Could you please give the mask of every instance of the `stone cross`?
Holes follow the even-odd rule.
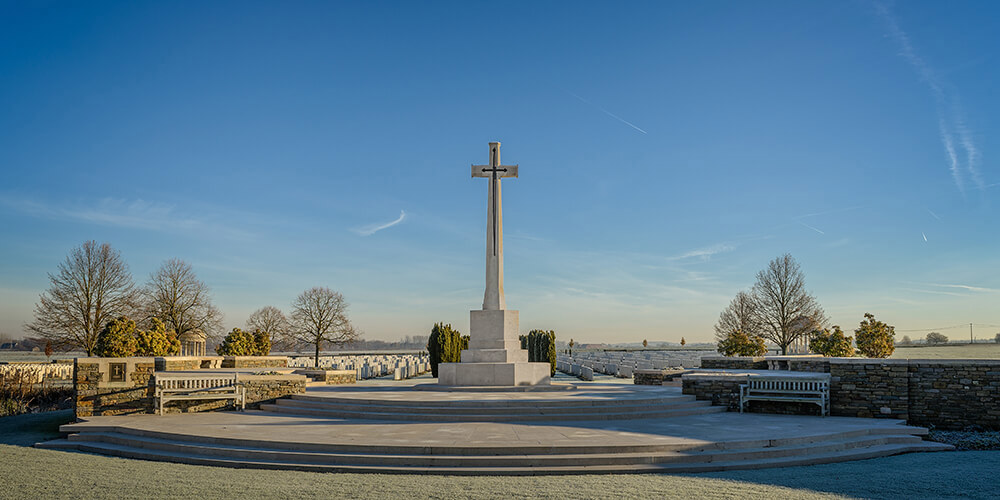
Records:
[[[506,310],[503,283],[503,241],[501,192],[500,179],[504,177],[518,177],[518,166],[500,165],[500,142],[490,142],[490,165],[472,165],[471,173],[473,177],[484,177],[490,179],[488,196],[486,264],[486,287],[483,305],[483,310]]]

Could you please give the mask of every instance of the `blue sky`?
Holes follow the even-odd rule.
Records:
[[[984,338],[1000,330],[1000,314],[1000,174],[998,170],[1000,9],[993,2],[524,2],[292,2],[0,3],[0,330],[18,337],[47,278],[70,249],[89,239],[109,242],[123,254],[140,284],[165,258],[180,257],[210,286],[229,327],[241,326],[250,312],[267,304],[286,309],[297,293],[316,285],[343,292],[355,324],[376,340],[426,333],[437,320],[468,330],[468,311],[482,306],[487,182],[469,177],[469,163],[486,163],[488,141],[500,140],[504,162],[520,164],[520,178],[504,181],[507,307],[521,310],[521,329],[553,328],[561,338],[583,341],[710,340],[718,314],[770,259],[789,251],[833,322],[853,329],[867,311],[905,331],[973,323]],[[968,326],[942,331],[957,338],[968,335]]]

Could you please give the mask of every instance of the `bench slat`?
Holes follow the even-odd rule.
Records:
[[[821,415],[826,416],[829,411],[829,377],[792,377],[784,376],[750,375],[746,384],[740,384],[740,412],[742,413],[747,403],[752,400],[762,401],[795,402],[806,402],[818,404],[821,409]]]

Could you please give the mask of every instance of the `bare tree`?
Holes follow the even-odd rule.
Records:
[[[360,334],[351,324],[347,316],[347,309],[348,305],[341,294],[324,287],[315,287],[300,294],[292,304],[291,323],[291,334],[297,340],[305,344],[312,345],[315,350],[315,361],[314,366],[318,367],[321,348],[325,343],[340,345],[360,339]]]
[[[766,269],[759,272],[753,290],[757,313],[761,326],[761,335],[780,347],[782,354],[786,354],[789,346],[797,340],[808,335],[827,321],[823,310],[814,297],[805,289],[804,276],[798,263],[788,253],[771,261]]]
[[[761,335],[762,326],[757,313],[757,304],[752,294],[741,290],[720,315],[719,319],[715,326],[716,340],[720,341],[733,332],[741,332],[752,337]]]
[[[25,325],[26,330],[37,334],[58,349],[82,349],[91,357],[95,348],[98,334],[106,323],[119,316],[133,314],[139,297],[128,267],[119,253],[107,243],[98,245],[95,241],[88,241],[71,251],[64,262],[59,264],[57,273],[48,275],[50,283],[49,289],[41,295],[35,306],[34,321]]]
[[[280,309],[273,306],[265,306],[253,312],[246,322],[246,329],[251,332],[257,330],[267,333],[272,343],[273,350],[280,351],[286,351],[295,347],[297,343],[294,339],[289,336],[289,324],[287,319]]]
[[[222,313],[211,303],[210,290],[206,284],[198,280],[190,265],[180,259],[169,259],[151,275],[144,292],[148,318],[157,318],[164,322],[167,327],[179,335],[191,330],[199,329],[210,335],[216,334],[221,331],[222,321]]]

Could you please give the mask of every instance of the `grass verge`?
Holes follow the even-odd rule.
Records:
[[[625,475],[509,477],[472,477],[360,474],[328,474],[303,472],[233,469],[122,459],[112,457],[29,448],[34,442],[57,437],[58,425],[72,419],[72,412],[64,411],[0,418],[0,498],[332,498],[694,498],[717,499],[740,498],[993,498],[1000,487],[1000,478],[994,473],[1000,466],[1000,451],[913,454],[862,461],[804,467],[689,475]]]

